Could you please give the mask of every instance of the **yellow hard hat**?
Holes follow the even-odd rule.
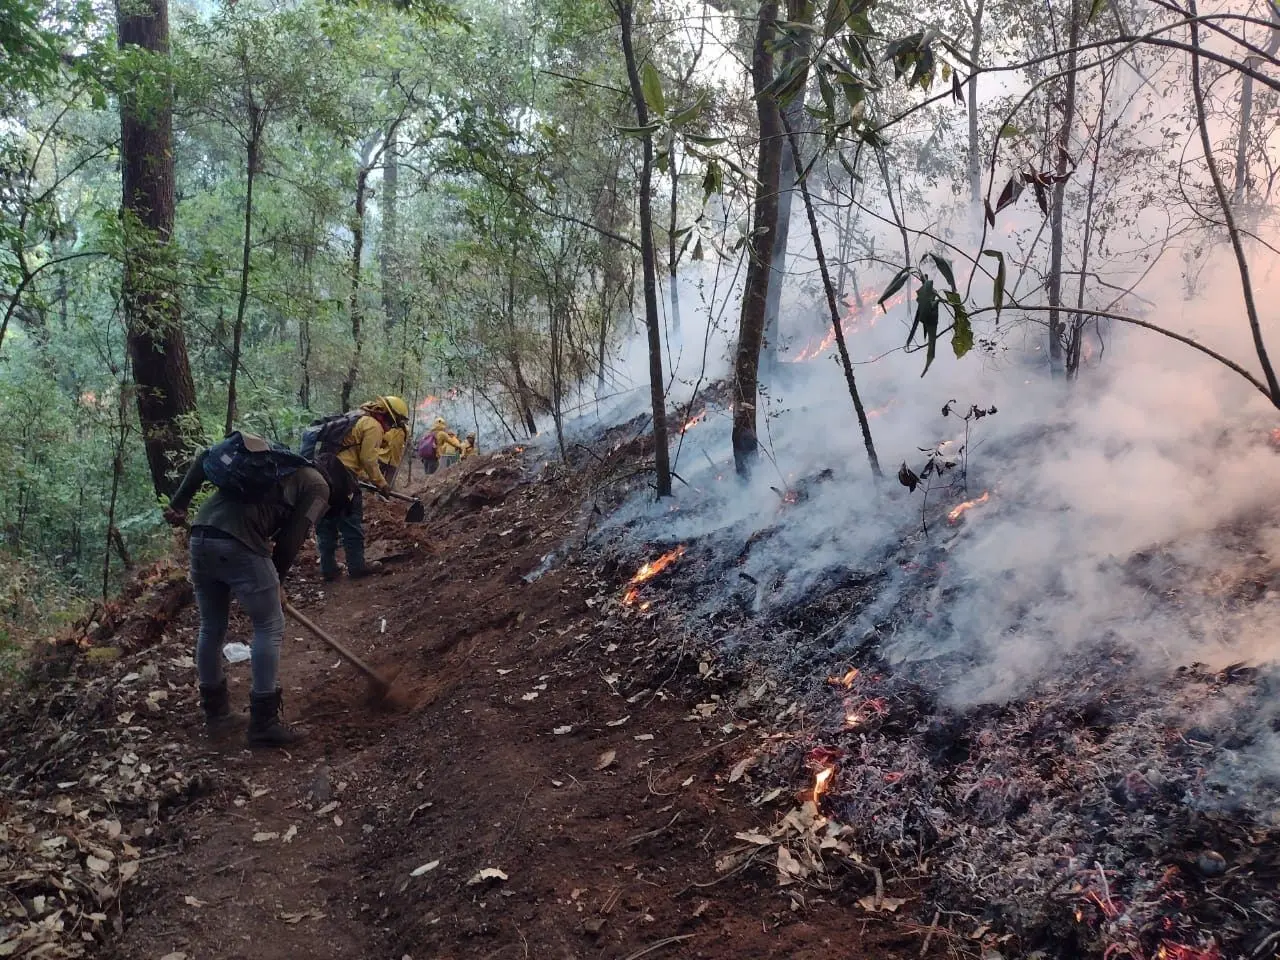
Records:
[[[409,417],[409,409],[405,400],[397,396],[392,396],[388,395],[380,398],[383,405],[397,422],[407,421]]]

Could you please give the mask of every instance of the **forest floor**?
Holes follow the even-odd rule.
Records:
[[[0,774],[43,770],[16,805],[3,807],[0,872],[14,900],[3,920],[0,955],[56,957],[84,954],[143,960],[334,958],[799,958],[956,956],[956,943],[911,915],[909,890],[878,891],[872,908],[857,903],[866,885],[781,886],[773,849],[762,842],[807,786],[753,787],[738,763],[767,730],[717,707],[737,693],[665,619],[618,603],[625,574],[603,575],[600,562],[571,554],[539,577],[528,576],[583,520],[583,495],[571,478],[539,476],[536,463],[513,451],[414,486],[432,505],[426,526],[404,526],[397,506],[370,502],[371,557],[382,556],[389,574],[360,582],[322,583],[309,556],[290,583],[293,602],[379,668],[399,671],[394,688],[406,702],[395,712],[370,708],[361,677],[300,627],[288,624],[282,667],[286,712],[311,737],[290,753],[250,752],[239,736],[213,743],[203,729],[189,672],[197,620],[190,606],[152,625],[156,641],[100,661],[80,655],[59,667],[67,693],[11,699],[0,727]],[[233,704],[246,710],[248,663],[229,665]],[[769,853],[724,860],[746,838]],[[25,835],[38,853],[25,861],[13,851]],[[247,623],[236,619],[230,640],[247,639]]]

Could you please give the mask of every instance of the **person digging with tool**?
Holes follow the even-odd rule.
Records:
[[[435,437],[435,451],[440,468],[446,468],[458,462],[462,449],[462,443],[454,433],[449,430],[447,423],[443,417],[437,417],[432,426],[432,431]]]
[[[338,459],[356,479],[373,485],[382,497],[390,494],[390,486],[383,470],[383,462],[394,469],[402,456],[409,411],[404,399],[394,396],[383,396],[362,405],[359,410],[333,419],[336,427],[350,426],[334,444]],[[366,563],[364,554],[363,500],[358,488],[346,514],[330,513],[317,522],[316,533],[322,577],[329,583],[341,576],[336,554],[339,537],[342,541],[349,578],[358,579],[380,571],[380,563]],[[322,437],[317,448],[323,452],[325,442]]]
[[[189,548],[191,580],[200,617],[196,656],[201,701],[209,729],[218,733],[232,722],[228,688],[221,655],[233,596],[253,621],[249,740],[253,747],[288,747],[304,736],[282,720],[282,691],[277,681],[284,626],[284,581],[313,524],[330,511],[344,510],[356,492],[355,482],[346,468],[330,455],[313,464],[254,435],[235,433],[212,447],[198,452],[164,514],[167,521],[176,526],[185,525],[191,500],[207,480],[218,488],[199,510],[192,525]]]

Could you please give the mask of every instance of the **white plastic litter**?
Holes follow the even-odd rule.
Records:
[[[223,648],[224,655],[228,662],[235,663],[246,661],[251,658],[251,649],[248,645],[237,642],[225,644]]]

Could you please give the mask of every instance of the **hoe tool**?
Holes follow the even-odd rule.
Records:
[[[421,523],[425,518],[425,508],[419,498],[393,492],[388,492],[385,496],[411,504],[405,516],[405,523]],[[361,481],[360,487],[370,491],[377,492],[377,488],[371,484]]]
[[[364,674],[370,682],[372,697],[378,701],[386,701],[390,692],[392,681],[379,673],[367,664],[363,660],[290,604],[286,602],[283,606],[285,612]]]

